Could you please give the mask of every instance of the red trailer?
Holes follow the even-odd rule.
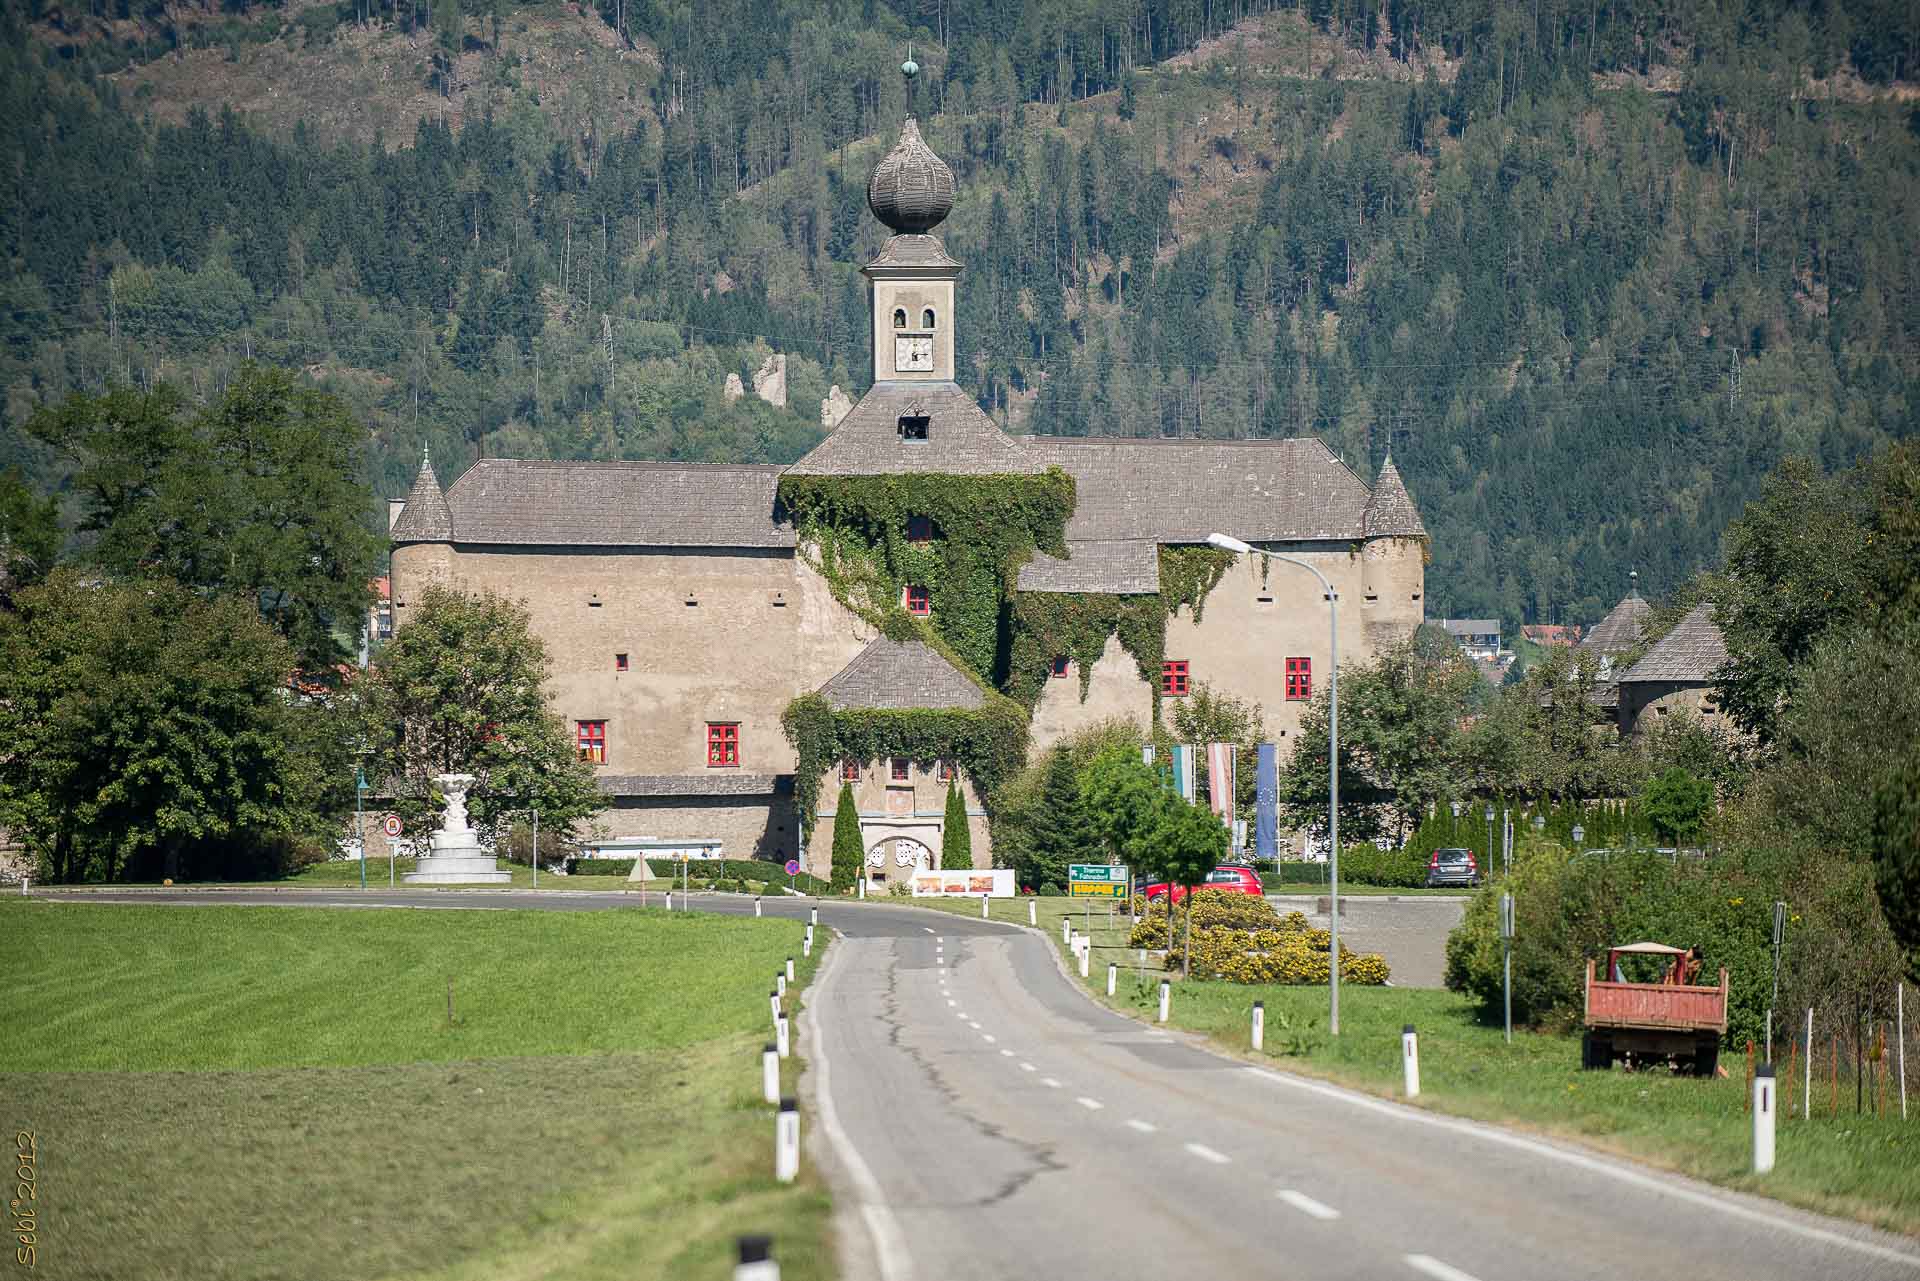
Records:
[[[1608,949],[1604,977],[1596,977],[1595,960],[1589,957],[1586,966],[1584,1068],[1606,1071],[1616,1059],[1635,1067],[1662,1060],[1677,1070],[1710,1077],[1716,1070],[1719,1046],[1727,1024],[1728,973],[1721,968],[1717,987],[1697,984],[1698,959],[1687,950],[1653,942],[1641,942]],[[1630,957],[1659,957],[1666,973],[1659,982],[1622,982],[1622,964]]]

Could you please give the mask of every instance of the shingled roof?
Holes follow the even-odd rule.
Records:
[[[775,519],[775,489],[781,470],[779,466],[638,462],[551,462],[492,459],[479,461],[453,485],[446,498],[461,543],[615,546],[790,548],[796,544],[792,527]]]
[[[390,530],[390,538],[393,543],[449,542],[453,540],[454,528],[448,502],[442,492],[428,457],[423,449],[421,466],[401,512]]]
[[[1385,460],[1364,512],[1364,526],[1367,537],[1411,537],[1424,538],[1428,536],[1417,509],[1389,453]]]
[[[826,439],[787,470],[794,475],[872,475],[917,474],[973,475],[1036,474],[1046,468],[999,428],[962,389],[952,382],[877,381]],[[902,418],[927,418],[926,439],[909,441],[901,432]]]
[[[701,775],[601,775],[595,780],[600,793],[616,797],[682,797],[764,795],[791,789],[791,775],[745,774],[716,771]]]
[[[1157,544],[1144,541],[1089,541],[1067,543],[1068,558],[1063,560],[1039,552],[1019,570],[1017,590],[1030,592],[1125,594],[1151,594],[1159,591],[1159,558]]]
[[[1603,657],[1626,652],[1639,643],[1646,618],[1652,612],[1651,605],[1633,589],[1579,643],[1578,648],[1591,651]]]
[[[1250,541],[1355,540],[1364,537],[1369,488],[1316,438],[1237,441],[1033,436],[1022,440],[1038,464],[1060,466],[1076,480],[1076,507],[1065,532],[1069,542],[1122,541],[1201,543],[1216,530]]]
[[[1716,671],[1727,662],[1729,656],[1722,632],[1712,619],[1712,605],[1703,603],[1692,610],[1648,651],[1643,658],[1618,679],[1623,683],[1664,683],[1703,684],[1712,680]]]
[[[985,702],[981,687],[923,641],[894,641],[882,636],[874,640],[841,671],[819,689],[833,709],[976,709]]]

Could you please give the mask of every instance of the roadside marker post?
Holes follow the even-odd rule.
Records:
[[[20,882],[20,892],[23,897],[28,896],[28,877],[22,876]]]
[[[756,896],[754,902],[754,914],[757,919],[762,916],[762,901],[760,897]]]
[[[1902,1122],[1907,1121],[1907,1101],[1905,1083],[1904,989],[1904,981],[1897,983],[1897,1007],[1896,1036],[1899,1090]]]
[[[1514,900],[1512,894],[1503,892],[1500,905],[1501,917],[1501,934],[1503,945],[1503,1003],[1506,1044],[1511,1044],[1511,965],[1514,930]]]
[[[1072,928],[1070,918],[1062,916],[1061,925],[1061,935],[1063,945],[1070,944]]]
[[[775,1171],[777,1180],[783,1183],[790,1183],[797,1177],[799,1162],[800,1126],[796,1100],[784,1097],[780,1102],[776,1123],[776,1150]]]
[[[1090,940],[1086,940],[1082,945],[1079,958],[1079,968],[1080,976],[1084,979],[1089,976],[1090,960]]]
[[[763,1052],[763,1094],[765,1101],[771,1104],[777,1104],[779,1100],[780,1076],[778,1048],[776,1044],[767,1044]]]
[[[1159,984],[1158,1022],[1164,1023],[1168,1021],[1170,1002],[1170,982],[1164,979]]]
[[[785,957],[785,976],[788,982],[793,982],[795,977],[795,964],[792,956]]]
[[[791,1048],[791,1034],[790,1023],[786,1016],[782,1015],[776,1022],[776,1053],[778,1058],[784,1059],[790,1056]]]
[[[775,971],[775,991],[780,997],[784,997],[787,982],[784,971]]]
[[[859,900],[864,901],[867,896],[867,879],[863,875],[857,883],[857,896]]]
[[[818,921],[818,908],[815,906],[810,909],[809,926],[817,925]]]
[[[1264,1041],[1264,1003],[1260,1001],[1255,1001],[1252,1008],[1251,1025],[1251,1048],[1257,1052],[1263,1051]]]
[[[803,941],[803,957],[810,957],[813,940],[813,930],[810,925],[806,931]]]
[[[1774,1069],[1772,1063],[1762,1063],[1756,1070],[1754,1081],[1753,1109],[1753,1169],[1755,1174],[1766,1174],[1775,1166],[1775,1082]]]
[[[1030,926],[1037,926],[1037,903],[1031,899],[1029,902],[1029,922]]]
[[[771,1256],[771,1238],[764,1236],[742,1236],[737,1240],[738,1262],[733,1272],[733,1281],[780,1281],[780,1272],[778,1264]]]
[[[781,995],[778,989],[770,992],[771,1017],[776,1024],[782,1016],[781,1003]]]
[[[1812,1040],[1813,1024],[1813,1007],[1808,1007],[1805,1023],[1805,1033],[1806,1055],[1803,1082],[1803,1104],[1802,1115],[1803,1119],[1810,1119],[1810,1090],[1812,1063],[1814,1055],[1814,1044]]]
[[[982,919],[988,919],[989,915],[989,896],[986,894],[982,894],[980,902],[980,914]]]
[[[1117,964],[1110,962],[1107,971],[1107,977],[1106,994],[1110,997],[1115,996],[1117,980]]]
[[[1408,1024],[1403,1027],[1403,1058],[1406,1098],[1417,1098],[1420,1092],[1417,1037],[1414,1025]]]

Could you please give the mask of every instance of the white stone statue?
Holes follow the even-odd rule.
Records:
[[[446,806],[439,830],[432,833],[425,852],[419,857],[415,871],[403,877],[408,883],[508,884],[511,879],[511,873],[498,869],[496,859],[481,849],[477,833],[471,827],[467,807],[467,795],[477,778],[472,774],[442,774],[433,779],[445,797]]]
[[[435,780],[444,794],[446,807],[441,826],[441,832],[448,835],[472,833],[466,806],[466,797],[477,777],[470,774],[445,774],[436,776]]]

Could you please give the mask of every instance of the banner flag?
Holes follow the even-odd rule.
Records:
[[[1255,857],[1272,859],[1278,857],[1277,831],[1277,745],[1272,743],[1262,743],[1257,746]]]
[[[1147,767],[1152,767],[1154,763],[1155,750],[1153,744],[1149,743],[1142,746],[1142,756],[1143,762]]]
[[[1176,744],[1172,749],[1176,789],[1185,801],[1193,803],[1196,793],[1196,772],[1193,746]]]
[[[1209,776],[1209,804],[1214,814],[1230,824],[1233,816],[1234,746],[1228,743],[1209,743],[1207,747],[1207,764]]]

